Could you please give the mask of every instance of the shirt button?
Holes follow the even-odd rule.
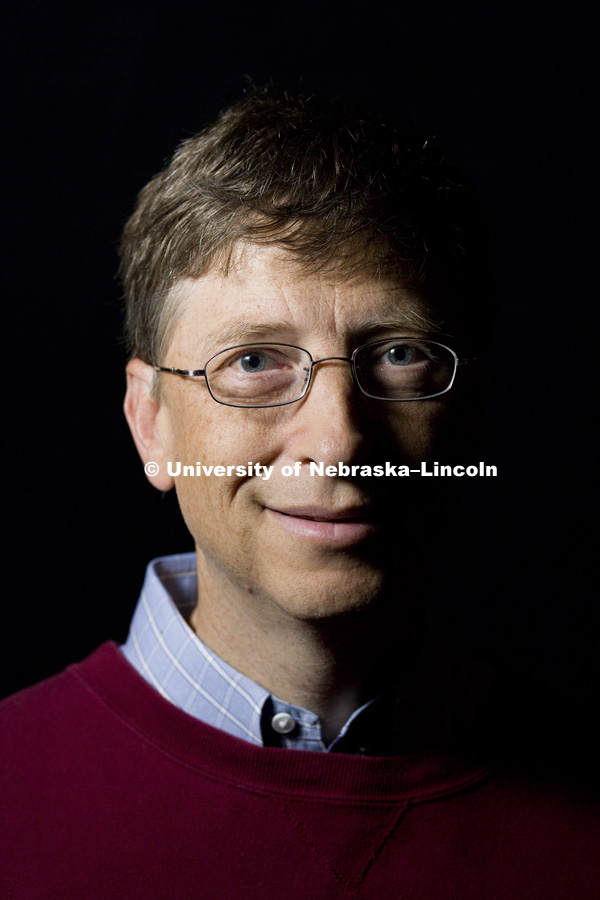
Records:
[[[274,715],[271,722],[272,727],[274,731],[280,734],[288,734],[294,730],[296,723],[293,717],[287,713],[279,713]]]

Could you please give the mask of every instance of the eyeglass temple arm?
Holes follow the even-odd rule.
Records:
[[[186,377],[199,376],[205,376],[205,369],[195,370],[184,370],[167,367],[159,366],[152,366],[157,371],[178,375]]]

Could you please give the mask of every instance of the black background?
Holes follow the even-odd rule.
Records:
[[[436,606],[445,629],[464,646],[499,655],[523,671],[572,693],[591,697],[596,674],[597,594],[592,585],[596,546],[595,425],[597,414],[596,246],[591,243],[598,206],[590,197],[597,171],[595,33],[591,2],[530,4],[518,9],[499,3],[421,3],[189,5],[161,0],[71,5],[21,1],[4,26],[7,68],[3,154],[4,283],[2,309],[6,345],[2,357],[4,584],[1,610],[4,693],[25,686],[82,657],[107,638],[123,640],[149,558],[192,548],[172,495],[162,499],[147,483],[121,413],[125,354],[119,342],[121,317],[116,255],[119,232],[139,190],[183,137],[192,134],[244,91],[247,75],[255,81],[366,107],[398,124],[437,137],[451,159],[470,173],[488,216],[494,279],[494,338],[487,366],[486,462],[499,466],[498,479],[471,481],[456,524],[449,523]],[[399,557],[399,584],[409,561]]]

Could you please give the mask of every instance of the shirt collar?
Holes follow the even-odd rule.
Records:
[[[210,650],[184,621],[196,604],[197,592],[196,557],[194,552],[155,559],[148,565],[142,591],[133,618],[123,653],[140,674],[168,700],[188,714],[208,724],[251,742],[262,745],[261,716],[269,692],[235,670]]]

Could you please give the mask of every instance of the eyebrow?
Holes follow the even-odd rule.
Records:
[[[421,336],[425,334],[440,333],[442,329],[442,322],[426,314],[410,309],[400,316],[389,319],[374,320],[361,324],[357,331],[362,337],[369,337],[383,331],[394,332],[398,336],[402,336],[403,332],[407,330],[419,332]]]
[[[207,346],[213,344],[232,346],[252,340],[277,338],[281,339],[282,335],[289,334],[295,330],[291,323],[283,321],[277,321],[258,323],[240,319],[231,320],[223,329],[216,329],[204,335]],[[392,319],[375,319],[357,323],[354,332],[359,340],[371,338],[383,332],[394,333],[401,337],[406,330],[419,332],[419,335],[442,332],[441,323],[425,313],[412,309],[408,309]]]
[[[276,336],[283,332],[292,330],[290,323],[280,322],[251,323],[241,319],[233,319],[226,327],[209,332],[205,336],[206,344],[217,343],[230,344],[244,343],[246,338],[252,338]]]

